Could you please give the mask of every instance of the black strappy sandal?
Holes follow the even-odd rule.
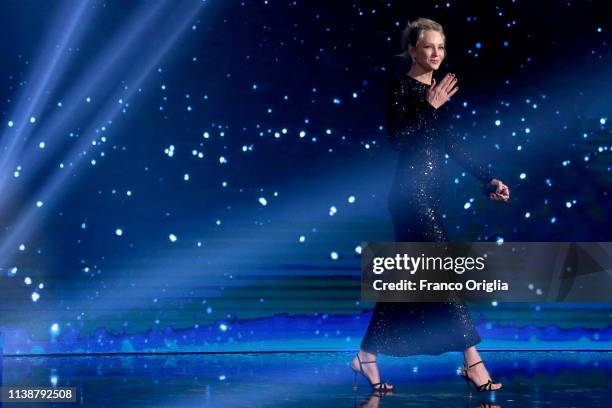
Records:
[[[468,395],[472,395],[471,394],[470,382],[473,383],[477,390],[481,392],[494,391],[501,389],[501,387],[497,389],[492,389],[493,383],[491,378],[484,384],[478,385],[471,379],[470,379],[468,375],[468,371],[473,367],[484,362],[481,360],[469,366],[464,365],[461,369],[461,375],[466,381]]]
[[[376,363],[376,360],[372,361],[361,361],[358,352],[356,355],[359,363],[359,370],[355,369],[351,363],[351,368],[354,373],[354,389],[358,388],[357,387],[357,374],[360,373],[364,376],[371,386],[373,390],[377,393],[384,393],[392,391],[392,388],[388,388],[386,383],[381,379],[381,382],[376,383],[372,383],[370,379],[366,375],[362,368],[363,364]]]

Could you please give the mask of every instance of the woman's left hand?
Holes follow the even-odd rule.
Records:
[[[489,196],[492,200],[499,201],[508,201],[510,197],[509,189],[507,185],[506,185],[500,180],[496,179],[492,179],[489,184],[496,186],[496,191],[489,194]]]

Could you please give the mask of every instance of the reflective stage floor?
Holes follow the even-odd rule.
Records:
[[[457,375],[462,358],[461,354],[449,353],[444,355],[400,358],[379,356],[380,367],[384,378],[395,385],[396,391],[391,395],[369,397],[369,387],[364,378],[359,378],[357,391],[353,389],[353,375],[349,365],[353,352],[298,353],[145,355],[17,357],[3,357],[3,386],[37,387],[77,387],[77,403],[4,403],[2,407],[51,406],[122,407],[308,407],[504,407],[607,407],[612,397],[610,382],[612,375],[612,352],[562,352],[483,352],[482,356],[495,380],[503,382],[504,389],[494,394],[481,393],[468,399],[464,381]]]

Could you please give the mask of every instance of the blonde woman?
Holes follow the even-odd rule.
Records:
[[[433,77],[433,72],[438,70],[446,56],[445,36],[441,25],[429,19],[420,18],[407,25],[403,38],[404,56],[411,58],[412,64],[410,70],[391,84],[387,106],[387,127],[391,147],[399,152],[398,162],[389,198],[389,209],[392,217],[396,242],[446,242],[447,237],[441,223],[440,205],[443,181],[441,172],[446,151],[480,181],[492,200],[505,201],[509,200],[509,189],[485,167],[475,162],[470,154],[463,150],[458,142],[442,130],[440,108],[459,90],[457,77],[451,72],[438,83]],[[376,362],[377,354],[404,356],[423,354],[436,355],[451,351],[463,351],[464,359],[461,374],[469,387],[472,382],[480,392],[499,390],[503,384],[493,382],[475,346],[481,340],[464,302],[413,303],[407,302],[377,302],[359,351],[350,365],[355,374],[360,373],[367,379],[375,391],[384,392],[392,390],[394,385],[381,380]]]

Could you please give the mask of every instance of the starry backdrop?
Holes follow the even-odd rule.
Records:
[[[511,188],[511,202],[498,204],[480,196],[477,182],[451,159],[447,161],[443,219],[453,241],[609,241],[611,167],[609,22],[604,1],[486,2],[333,1],[85,1],[43,2],[30,0],[1,2],[0,149],[0,326],[6,354],[70,352],[356,349],[364,332],[372,305],[358,301],[361,242],[393,240],[386,202],[396,157],[386,143],[383,102],[388,81],[409,69],[397,56],[406,20],[424,16],[440,22],[446,31],[448,55],[436,77],[455,72],[461,90],[449,102],[448,131],[454,133]],[[474,304],[472,310],[487,348],[609,349],[612,342],[609,304]]]

